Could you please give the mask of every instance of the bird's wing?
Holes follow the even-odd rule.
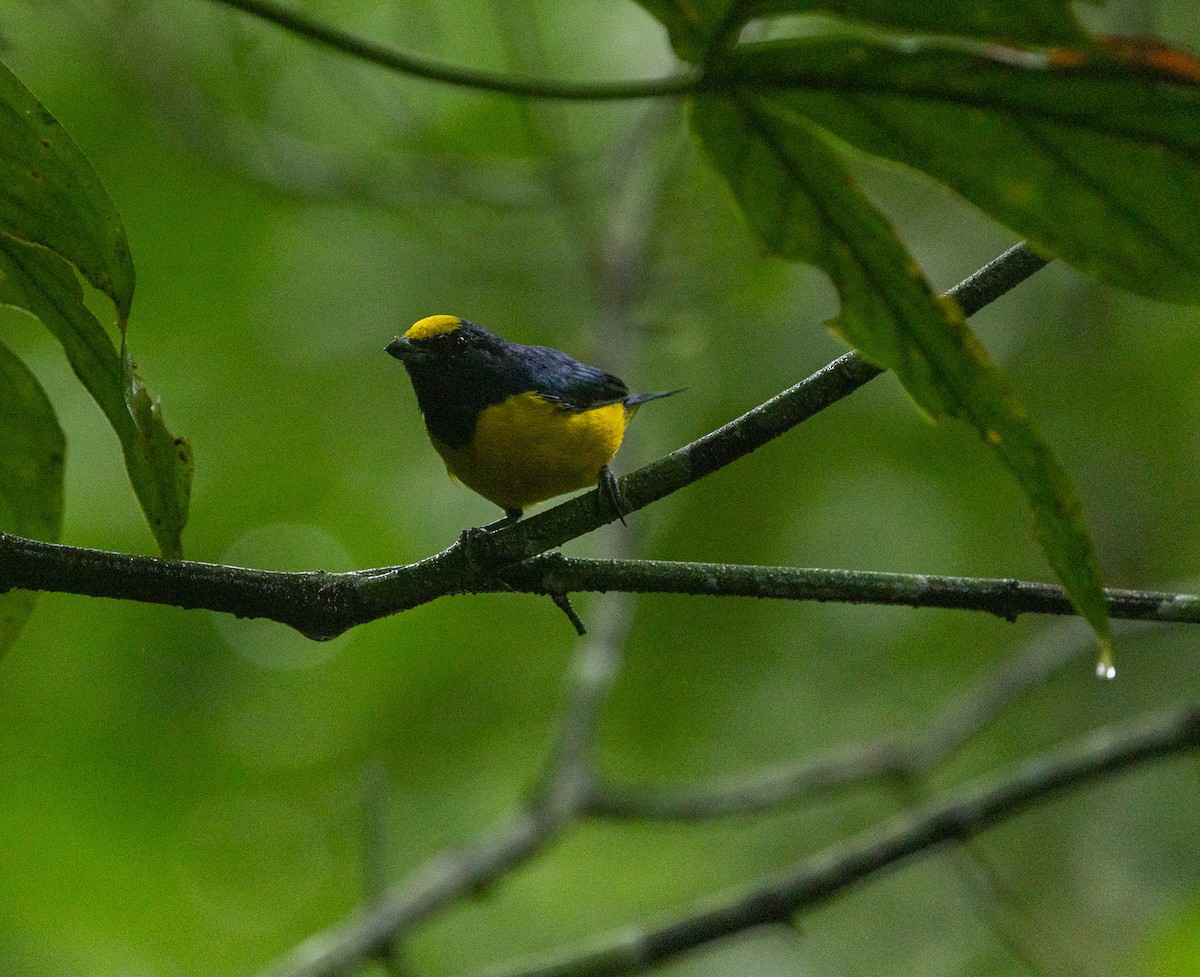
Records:
[[[598,368],[581,363],[565,353],[550,347],[525,347],[522,357],[535,391],[546,399],[561,403],[568,409],[579,411],[624,401],[628,394],[628,389],[622,380]]]

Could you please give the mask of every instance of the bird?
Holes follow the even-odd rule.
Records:
[[[626,509],[609,464],[622,443],[627,425],[642,404],[678,393],[683,389],[631,395],[623,380],[599,368],[584,364],[558,349],[510,342],[459,316],[443,314],[423,317],[384,348],[402,363],[412,383],[428,437],[452,477],[504,510],[505,516],[495,526],[516,522],[530,505],[595,484],[623,521]]]

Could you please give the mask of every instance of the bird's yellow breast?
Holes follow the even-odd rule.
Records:
[[[558,495],[597,484],[600,469],[612,459],[621,444],[631,412],[620,402],[583,411],[573,411],[530,392],[517,394],[480,411],[472,439],[464,446],[450,447],[429,436],[451,475],[490,501],[507,510],[518,510]]]

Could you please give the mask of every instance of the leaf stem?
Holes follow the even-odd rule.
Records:
[[[213,0],[219,3],[245,12],[316,44],[331,48],[389,70],[417,78],[488,92],[519,97],[571,101],[612,101],[682,96],[698,87],[700,75],[691,71],[658,79],[610,82],[569,82],[544,80],[501,73],[463,69],[401,51],[393,47],[367,39],[311,17],[271,0]]]

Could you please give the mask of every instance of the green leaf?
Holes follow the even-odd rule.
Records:
[[[736,0],[636,0],[644,8],[665,27],[673,49],[679,58],[690,63],[697,64],[704,60],[715,39],[721,25]]]
[[[104,412],[119,437],[131,482],[163,556],[181,556],[181,534],[187,518],[192,472],[191,448],[165,428],[159,405],[146,391],[123,340],[134,288],[134,268],[120,216],[90,164],[53,117],[4,66],[0,67],[0,301],[38,316],[62,344],[76,374]],[[113,300],[123,341],[120,353],[106,330],[86,308],[75,270]]]
[[[134,268],[123,224],[115,206],[89,162],[60,125],[41,104],[4,65],[0,63],[0,231],[25,243],[48,248],[75,266],[93,286],[111,297],[123,328],[128,319],[134,288]]]
[[[0,531],[50,542],[58,541],[62,524],[65,440],[49,401],[35,378],[7,346],[0,342]],[[35,602],[35,593],[15,590],[0,594],[0,655],[6,652],[27,621]]]
[[[890,45],[824,37],[816,40],[744,46],[732,55],[721,69],[743,79],[774,115],[811,119],[862,150],[909,164],[948,184],[984,211],[1031,240],[1038,248],[1114,285],[1161,300],[1200,302],[1200,88],[1116,59],[1082,61],[1078,68],[1056,68],[1048,57],[993,48],[974,52],[931,44]]]
[[[1101,639],[1106,662],[1110,647],[1107,613],[1099,565],[1074,488],[1010,384],[972,334],[955,302],[938,298],[885,219],[859,191],[819,132],[792,113],[782,112],[774,99],[750,95],[737,98],[709,96],[695,100],[692,119],[694,130],[730,186],[750,224],[770,249],[786,259],[813,263],[830,275],[841,296],[842,312],[832,326],[875,363],[893,370],[916,402],[933,417],[958,417],[972,424],[1017,479],[1032,509],[1035,536],[1075,605]]]
[[[164,424],[159,404],[149,396],[130,360],[124,360],[105,330],[84,305],[81,286],[70,265],[46,249],[28,247],[0,233],[0,302],[25,310],[39,318],[62,344],[74,371],[105,414],[120,439],[128,474],[162,554],[176,559],[181,553],[181,533],[186,523],[193,467],[190,447],[185,439],[173,437]]]
[[[930,35],[955,36],[1018,45],[1047,46],[1082,45],[1088,42],[1067,0],[637,0],[643,7],[665,26],[677,56],[692,63],[702,63],[714,46],[736,38],[742,27],[758,18],[786,15],[825,14],[877,28]]]

